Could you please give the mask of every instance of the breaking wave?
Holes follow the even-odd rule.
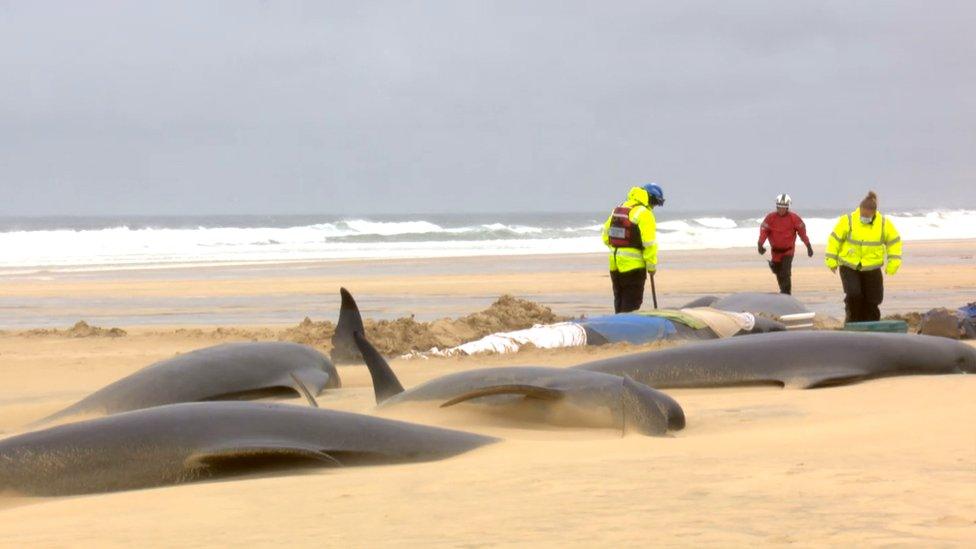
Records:
[[[0,220],[0,267],[6,271],[79,269],[164,266],[169,265],[329,260],[340,259],[376,259],[588,253],[605,251],[600,238],[602,218],[587,214],[506,214],[501,221],[486,215],[453,217],[421,216],[417,219],[393,220],[358,218],[325,220],[259,217],[239,218],[229,221],[193,218],[157,218],[151,222],[107,219],[92,220],[54,219],[42,221]],[[755,246],[761,216],[707,215],[667,218],[662,211],[658,226],[658,241],[663,249],[705,249]],[[976,210],[940,210],[923,212],[895,213],[890,216],[905,240],[976,239]],[[810,216],[805,219],[812,242],[823,245],[837,218]]]

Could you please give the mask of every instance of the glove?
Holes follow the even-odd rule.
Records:
[[[761,244],[759,244],[758,247],[758,252],[760,255],[764,255],[766,251],[766,248]]]
[[[648,270],[648,276],[652,279],[654,278],[656,270]]]
[[[894,266],[890,263],[888,263],[886,267],[886,274],[889,275],[895,275],[898,270],[898,268]]]
[[[811,244],[810,246],[808,243],[807,247],[807,251],[808,257],[812,257],[814,254]]]

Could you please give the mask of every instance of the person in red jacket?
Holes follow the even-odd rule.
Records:
[[[803,222],[799,215],[790,211],[791,199],[788,194],[779,194],[776,199],[777,210],[767,215],[761,225],[758,246],[759,255],[765,254],[766,250],[764,244],[768,237],[771,249],[770,269],[776,276],[781,294],[791,294],[791,269],[794,252],[796,236],[799,235],[806,246],[808,257],[813,257],[813,251]]]

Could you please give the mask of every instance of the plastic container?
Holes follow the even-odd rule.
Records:
[[[908,325],[906,321],[902,320],[881,320],[879,321],[855,322],[850,322],[845,324],[843,330],[848,331],[873,332],[902,333],[908,333]]]

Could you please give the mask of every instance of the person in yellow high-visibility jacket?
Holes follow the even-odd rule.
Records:
[[[856,210],[839,218],[833,232],[829,235],[825,255],[826,266],[833,272],[840,268],[840,276],[845,296],[846,322],[880,321],[880,305],[883,300],[883,285],[882,266],[888,275],[894,275],[902,264],[902,243],[901,238],[891,219],[878,212],[877,195],[871,190]]]
[[[652,183],[641,187],[632,187],[628,193],[627,200],[614,209],[604,225],[602,236],[604,244],[610,249],[609,260],[609,267],[614,299],[614,313],[628,312],[638,310],[642,304],[646,278],[655,276],[657,265],[656,221],[652,207],[664,205],[664,193],[659,185]]]

